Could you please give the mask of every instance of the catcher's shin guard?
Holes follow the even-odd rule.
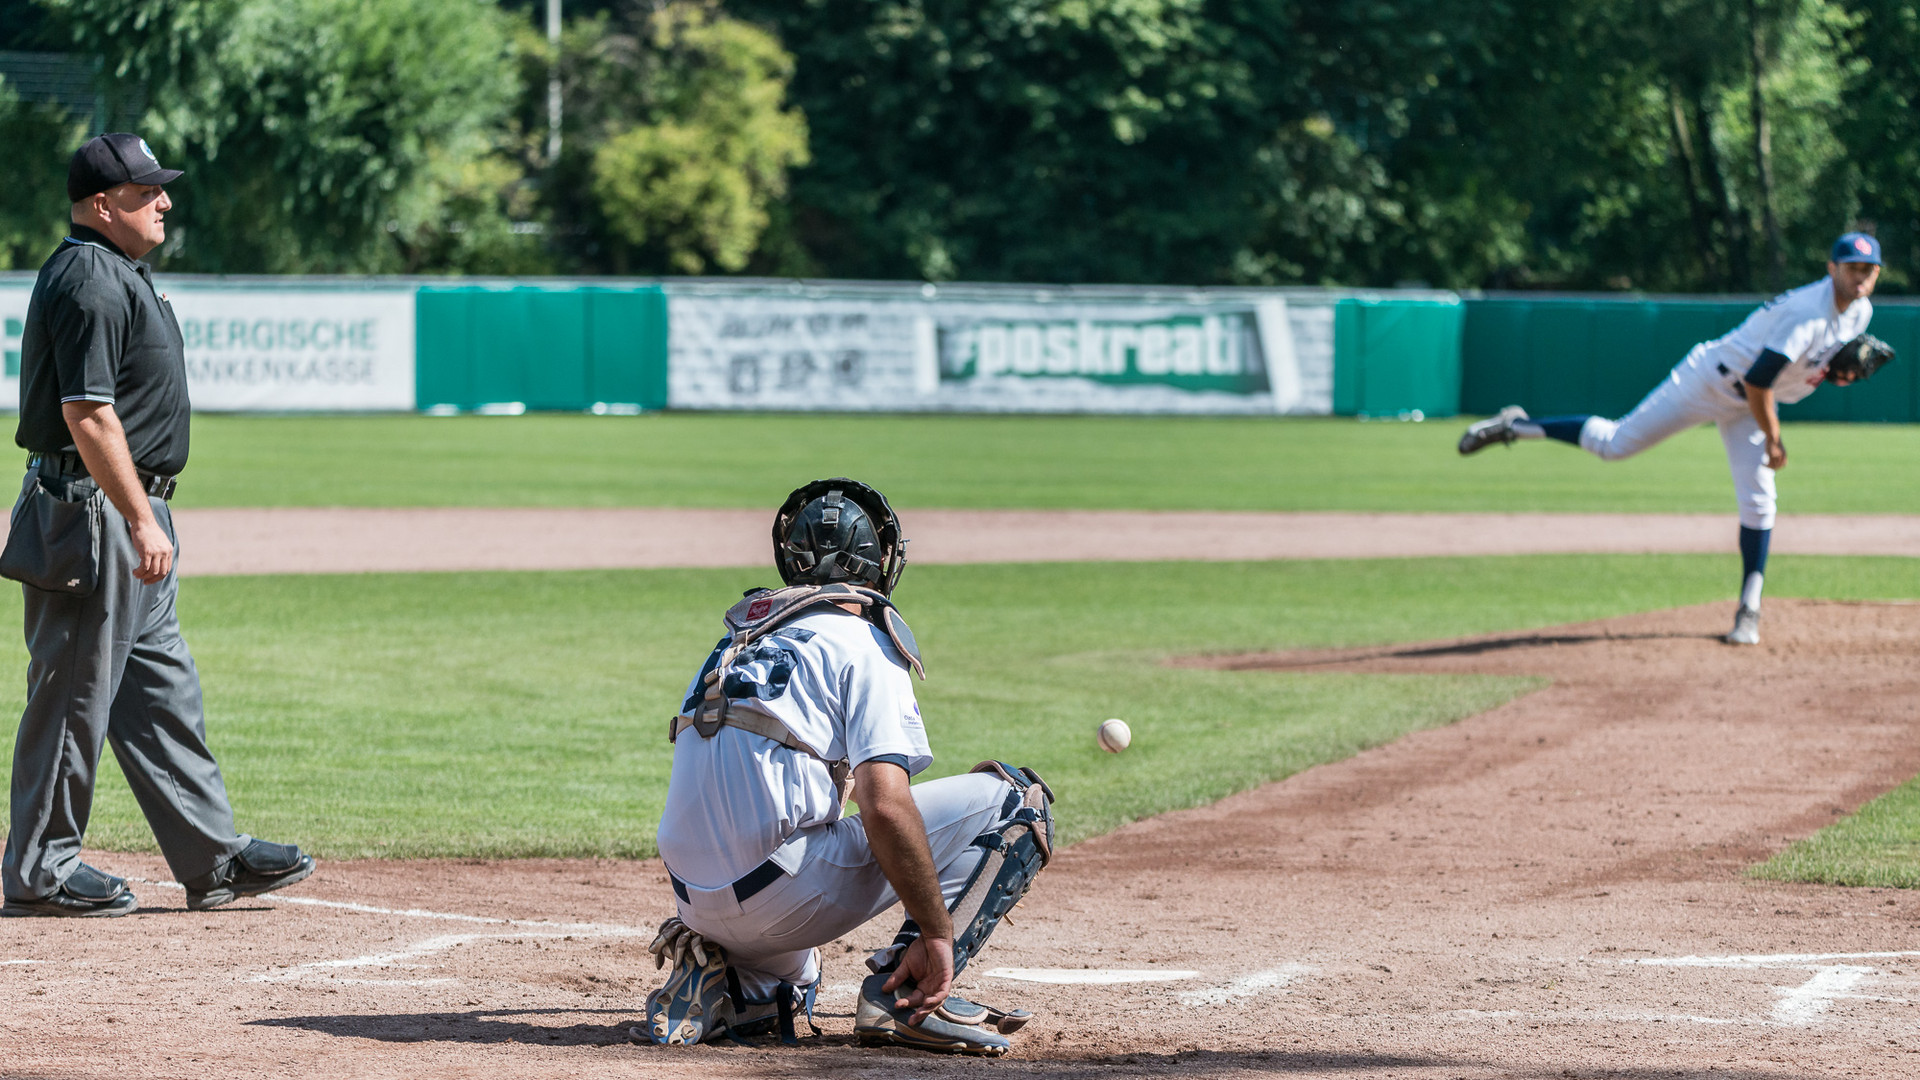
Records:
[[[1052,849],[1051,791],[1033,771],[989,761],[972,771],[994,773],[1011,787],[1000,822],[973,842],[985,852],[951,905],[956,976],[980,949],[1005,914],[1023,897],[1040,869],[1050,860]],[[881,989],[903,950],[919,937],[919,927],[908,919],[892,945],[867,963],[876,973],[864,981],[856,1016],[856,1038],[864,1045],[897,1045],[939,1052],[1000,1056],[1012,1047],[1007,1037],[1032,1018],[1025,1010],[1000,1010],[954,996],[918,1025],[908,1023],[912,1010],[895,1008],[896,995]]]
[[[1015,789],[1008,797],[1002,822],[973,841],[986,852],[950,907],[955,934],[954,955],[956,976],[984,944],[1003,916],[1023,897],[1040,870],[1050,861],[1053,841],[1052,792],[1032,769],[1015,769],[1000,762],[988,761],[975,767],[974,772],[993,772]]]

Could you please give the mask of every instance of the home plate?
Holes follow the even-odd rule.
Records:
[[[995,968],[984,973],[986,977],[1042,983],[1096,985],[1179,981],[1197,977],[1198,971],[1173,969],[1072,969],[1050,968]]]

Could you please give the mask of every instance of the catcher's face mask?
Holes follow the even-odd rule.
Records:
[[[890,595],[904,567],[906,540],[900,536],[900,522],[882,494],[870,487],[846,477],[814,481],[791,493],[777,514],[772,533],[776,565],[786,585],[860,584]]]

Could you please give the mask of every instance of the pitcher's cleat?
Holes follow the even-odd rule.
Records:
[[[996,1012],[953,997],[918,1025],[909,1024],[912,1009],[900,1009],[895,1006],[895,994],[882,989],[890,974],[880,973],[867,977],[862,984],[856,1015],[855,1033],[857,1042],[864,1046],[902,1046],[934,1052],[996,1057],[1006,1054],[1011,1048],[1011,1043],[1004,1035],[986,1029],[988,1018]],[[974,1016],[974,1022],[957,1022],[949,1016]],[[969,1006],[973,1009],[955,1008],[950,1014],[949,1006]],[[1015,1014],[1000,1013],[1011,1020]]]
[[[697,1045],[737,1026],[737,1019],[728,986],[727,963],[724,951],[712,944],[704,944],[705,963],[697,962],[690,949],[679,956],[664,986],[649,998],[647,1023],[643,1033],[650,1042],[662,1045]]]
[[[1724,638],[1727,643],[1738,645],[1757,645],[1760,639],[1758,631],[1759,611],[1742,605],[1738,608],[1733,628]]]
[[[1495,443],[1509,445],[1518,439],[1513,427],[1516,422],[1529,419],[1528,414],[1518,405],[1503,408],[1495,417],[1471,425],[1462,436],[1458,444],[1458,452],[1462,455],[1469,455]]]

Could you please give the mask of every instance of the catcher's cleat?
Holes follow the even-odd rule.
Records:
[[[1729,644],[1740,645],[1757,645],[1760,639],[1758,629],[1759,611],[1742,605],[1738,608],[1733,628],[1723,639]]]
[[[909,1024],[912,1009],[900,1009],[895,1006],[895,995],[882,989],[889,976],[886,972],[867,976],[862,985],[856,1015],[855,1033],[857,1042],[864,1046],[902,1046],[934,1052],[996,1057],[1006,1054],[1011,1048],[1011,1042],[1003,1035],[987,1029],[987,1018],[996,1012],[953,997],[918,1025]],[[977,1016],[977,1022],[957,1022],[947,1016]],[[956,1004],[971,1007],[979,1012],[956,1008],[948,1012]],[[1011,1020],[1015,1014],[1001,1013]]]
[[[646,1036],[654,1043],[662,1045],[696,1045],[739,1026],[729,988],[727,961],[724,952],[716,945],[705,943],[700,949],[687,949],[680,952],[664,986],[649,998]]]
[[[1518,405],[1503,408],[1495,417],[1471,425],[1463,434],[1458,444],[1458,452],[1462,455],[1469,455],[1495,443],[1509,445],[1518,439],[1513,427],[1516,422],[1528,420],[1528,414]]]
[[[950,995],[934,1014],[956,1024],[991,1028],[1003,1035],[1010,1035],[1016,1032],[1032,1019],[1033,1013],[1023,1009],[1003,1010],[993,1006],[977,1003],[956,995]]]

